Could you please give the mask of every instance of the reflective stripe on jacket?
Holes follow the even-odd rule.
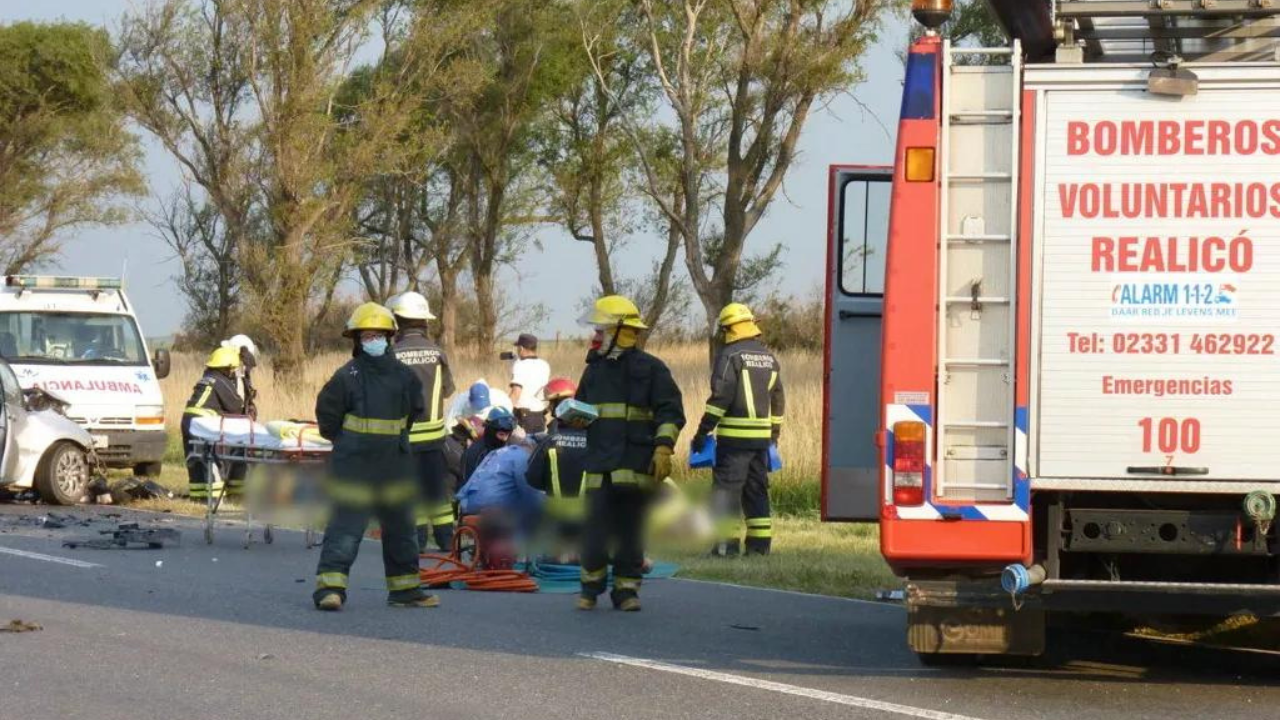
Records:
[[[784,418],[785,398],[780,364],[774,354],[757,338],[750,338],[726,345],[718,352],[711,380],[711,391],[699,428],[700,435],[715,430],[718,445],[726,447],[751,448],[768,448],[775,425],[781,427]]]
[[[441,348],[427,337],[425,330],[418,328],[408,328],[397,338],[394,348],[395,358],[409,367],[418,378],[422,386],[424,414],[414,418],[409,437],[412,448],[416,451],[439,449],[443,444],[446,433],[444,411],[445,398],[453,394],[455,389],[447,357]]]
[[[666,365],[656,357],[638,349],[627,349],[616,355],[590,354],[576,394],[577,399],[596,406],[601,415],[587,430],[587,451],[583,463],[588,487],[598,486],[604,473],[611,473],[614,484],[633,484],[651,488],[654,479],[648,474],[655,446],[662,445],[672,447],[685,423],[681,393]]]
[[[210,417],[224,415],[236,415],[243,414],[245,405],[237,390],[235,381],[217,369],[208,368],[194,386],[192,395],[184,410],[184,416],[201,417]]]
[[[584,494],[584,463],[587,445],[587,431],[560,426],[553,420],[552,428],[538,444],[530,461],[528,480],[531,487],[545,492],[547,496],[546,509],[550,516],[563,521],[581,520],[585,513]]]

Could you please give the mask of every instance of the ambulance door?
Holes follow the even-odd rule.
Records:
[[[832,166],[829,177],[829,221],[828,238],[826,336],[824,359],[824,402],[822,519],[830,521],[874,521],[879,517],[879,455],[875,440],[880,421],[880,399],[881,331],[892,167]]]

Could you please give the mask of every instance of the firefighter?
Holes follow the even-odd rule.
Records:
[[[694,452],[702,451],[712,431],[717,436],[715,465],[713,471],[713,510],[716,515],[717,543],[712,553],[721,556],[736,556],[740,550],[740,516],[746,516],[745,554],[768,554],[771,546],[772,528],[768,491],[769,446],[778,440],[783,420],[785,401],[780,362],[759,338],[761,332],[750,309],[741,303],[731,303],[723,308],[717,320],[725,341],[713,365],[710,397],[691,445]]]
[[[238,334],[221,343],[225,347],[232,347],[238,351],[240,358],[240,365],[235,374],[238,392],[244,402],[244,414],[256,420],[257,416],[256,398],[258,394],[252,380],[252,372],[257,366],[258,350],[253,340],[245,334]]]
[[[221,477],[216,475],[211,486],[203,460],[193,454],[190,424],[195,417],[213,417],[242,414],[244,410],[244,399],[238,394],[235,374],[241,363],[240,351],[234,347],[220,346],[211,353],[207,361],[204,373],[194,386],[192,395],[185,408],[180,426],[185,454],[187,459],[189,499],[205,503],[211,494],[221,493],[223,489]],[[243,493],[244,463],[237,463],[230,468],[226,494],[238,496]]]
[[[577,392],[577,386],[568,377],[553,378],[546,384],[543,394],[553,418],[548,425],[548,432],[539,440],[529,464],[528,479],[530,486],[544,492],[547,498],[544,510],[545,516],[553,525],[552,533],[558,549],[573,547],[579,541],[585,512],[583,479],[587,437],[585,428],[573,427],[556,418],[556,409]],[[564,556],[572,553],[558,552]]]
[[[399,329],[394,348],[395,358],[409,366],[423,385],[426,414],[410,428],[410,437],[421,498],[416,518],[419,547],[425,550],[429,531],[440,550],[451,548],[455,520],[450,483],[443,448],[445,441],[444,399],[454,393],[454,382],[447,357],[441,348],[428,335],[427,322],[436,318],[430,311],[427,299],[417,292],[406,292],[388,302]]]
[[[622,296],[603,296],[580,322],[597,330],[575,398],[595,406],[600,415],[587,429],[587,448],[583,466],[588,494],[581,563],[581,591],[576,605],[583,610],[593,609],[605,588],[611,558],[615,578],[611,598],[615,608],[627,611],[640,611],[639,592],[644,563],[643,532],[646,505],[655,488],[671,473],[673,448],[684,421],[681,393],[665,363],[637,347],[639,332],[647,329],[635,304]]]
[[[422,385],[414,371],[394,358],[388,348],[397,328],[392,312],[374,302],[359,305],[348,320],[344,335],[353,339],[353,359],[340,368],[321,390],[316,402],[316,417],[321,435],[333,443],[328,494],[334,504],[324,537],[313,600],[320,610],[339,611],[346,600],[348,574],[372,514],[377,517],[382,533],[381,543],[389,605],[400,607],[435,607],[439,600],[421,588],[418,570],[418,547],[414,524],[414,511],[418,496],[409,438],[411,423],[424,414]]]

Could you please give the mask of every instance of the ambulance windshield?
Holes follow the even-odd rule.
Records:
[[[145,351],[134,320],[128,315],[49,312],[1,312],[0,317],[0,356],[14,363],[86,365],[147,365]]]

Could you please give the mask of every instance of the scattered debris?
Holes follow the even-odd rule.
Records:
[[[5,625],[0,625],[0,632],[15,633],[31,632],[44,630],[41,624],[18,619],[14,619]]]
[[[74,549],[83,547],[97,549],[159,549],[165,547],[166,543],[178,545],[181,540],[181,532],[170,528],[142,528],[136,523],[121,523],[115,531],[101,531],[101,535],[110,535],[110,538],[94,538],[64,541],[63,546]]]
[[[86,494],[89,501],[98,504],[113,504],[114,500],[106,478],[101,476],[96,476],[90,482],[86,490]]]
[[[756,626],[736,624],[732,624],[728,627],[738,630],[753,631],[759,631],[761,627]]]
[[[268,653],[264,653],[259,655],[257,659],[261,661],[262,660],[268,660],[275,659],[274,655]]]
[[[91,521],[71,515],[61,515],[53,513],[38,516],[23,516],[17,519],[17,524],[38,527],[46,529],[61,529],[71,526],[90,527]]]
[[[163,561],[156,561],[155,565],[157,568],[161,568],[163,565]]]
[[[175,497],[173,492],[153,480],[131,477],[112,484],[110,490],[111,496],[115,504],[127,504],[130,500],[171,499]]]
[[[875,596],[876,600],[886,602],[901,602],[905,600],[905,595],[903,590],[878,590]]]

